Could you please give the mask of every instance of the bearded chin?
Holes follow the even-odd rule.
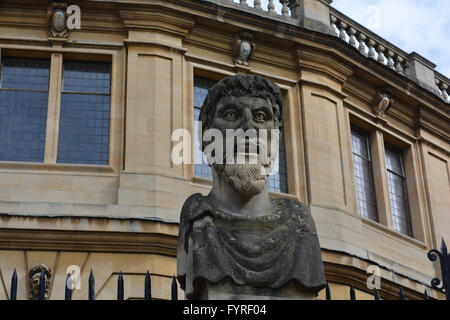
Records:
[[[249,197],[257,195],[264,191],[269,177],[264,167],[260,164],[213,164],[213,166],[220,176],[235,190],[240,194]]]

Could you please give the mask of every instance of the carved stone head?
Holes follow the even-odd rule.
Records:
[[[45,265],[41,264],[32,267],[29,272],[30,290],[31,300],[38,300],[39,298],[39,285],[40,281],[41,273],[44,272],[45,282],[45,299],[48,299],[48,293],[50,285],[51,271],[51,269]]]
[[[67,10],[67,3],[64,1],[53,1],[49,6],[47,14],[48,22],[49,33],[49,37],[54,38],[68,38],[68,29],[66,25],[67,17],[66,8]]]
[[[211,129],[220,131],[224,140],[223,150],[225,151],[221,163],[214,161],[209,161],[210,165],[218,174],[220,179],[224,179],[239,193],[250,197],[260,193],[266,188],[268,178],[277,155],[279,134],[282,123],[283,98],[279,88],[272,81],[256,75],[237,75],[224,79],[211,88],[202,107],[200,115],[203,134]],[[244,148],[238,147],[239,139],[228,139],[230,131],[237,133],[239,129],[249,135],[244,137]],[[206,150],[210,142],[203,140],[201,146],[209,160],[211,156]],[[241,156],[247,161],[241,162],[237,158]]]

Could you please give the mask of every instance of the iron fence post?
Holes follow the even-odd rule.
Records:
[[[65,300],[72,300],[72,283],[71,276],[70,272],[69,272],[66,279],[65,294]]]
[[[450,255],[447,249],[446,243],[442,238],[441,251],[434,249],[430,250],[427,255],[430,261],[435,262],[439,256],[442,276],[442,282],[438,278],[434,278],[431,282],[432,287],[437,290],[444,291],[446,295],[446,300],[450,300],[450,287],[449,289],[450,281]]]
[[[150,300],[152,299],[151,294],[151,280],[150,275],[148,269],[145,277],[144,300]]]
[[[95,300],[95,281],[92,269],[91,270],[89,278],[89,284],[88,299],[91,300]]]
[[[118,278],[117,300],[124,300],[124,284],[122,272],[120,270]]]
[[[18,279],[16,269],[15,267],[12,277],[11,282],[10,299],[11,300],[17,300],[17,287]]]
[[[178,300],[177,285],[175,276],[174,275],[172,279],[171,296],[171,300]]]

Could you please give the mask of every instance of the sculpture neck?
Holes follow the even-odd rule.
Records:
[[[214,204],[216,204],[221,208],[228,212],[245,216],[263,216],[272,214],[272,202],[267,187],[261,193],[251,197],[248,197],[239,193],[233,188],[223,179],[219,175],[213,167],[213,176],[214,176],[212,189],[208,196],[209,200]]]

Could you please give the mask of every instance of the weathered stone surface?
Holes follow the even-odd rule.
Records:
[[[213,173],[213,188],[207,197],[195,193],[185,203],[181,211],[178,245],[178,280],[188,299],[279,299],[283,298],[300,299],[311,299],[326,285],[320,247],[316,230],[311,214],[304,204],[292,199],[270,199],[267,189],[267,180],[278,150],[272,150],[272,132],[268,140],[245,140],[245,152],[239,148],[234,139],[224,144],[234,146],[225,152],[231,151],[233,160],[237,159],[238,154],[243,154],[256,160],[256,164],[229,162],[230,155],[224,155],[216,159],[206,151],[210,147],[202,140],[202,148],[209,160]],[[237,75],[223,80],[211,88],[202,107],[200,115],[203,131],[215,129],[225,136],[229,129],[238,130],[256,129],[259,135],[263,131],[280,129],[282,121],[283,101],[279,88],[271,81],[255,75]],[[263,150],[268,150],[268,157],[262,156]],[[252,150],[251,144],[255,144],[259,147]]]
[[[178,279],[188,298],[196,298],[204,280],[216,284],[229,278],[237,285],[269,289],[282,289],[292,281],[298,287],[313,294],[324,288],[325,280],[319,243],[314,223],[308,209],[300,202],[288,199],[276,199],[272,201],[273,209],[271,215],[255,217],[242,216],[214,208],[208,198],[196,193],[185,202],[181,215],[178,255]],[[268,292],[275,297],[274,290],[267,290],[266,296]],[[258,295],[255,291],[248,292],[247,288],[247,294]],[[241,289],[236,293],[245,294],[245,290]],[[232,293],[231,287],[225,292]]]

